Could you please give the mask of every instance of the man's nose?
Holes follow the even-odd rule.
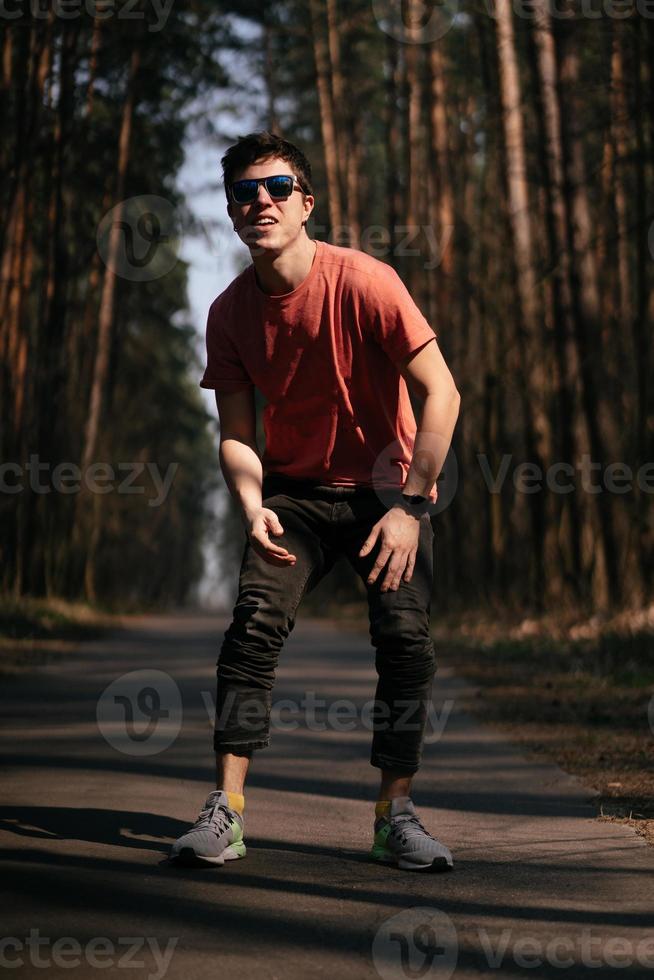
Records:
[[[260,200],[260,196],[263,192],[263,199],[262,203],[273,203],[272,199],[265,186],[263,183],[258,186],[257,193],[257,200]]]

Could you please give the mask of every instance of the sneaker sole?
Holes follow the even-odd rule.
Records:
[[[171,859],[171,863],[181,866],[187,867],[222,866],[227,860],[235,860],[246,856],[246,848],[243,842],[238,843],[227,847],[219,856],[208,856],[198,855],[193,848],[189,847],[182,848],[180,852]]]
[[[441,872],[453,870],[453,865],[449,863],[445,857],[440,856],[435,858],[430,862],[423,864],[417,864],[402,858],[398,858],[388,852],[375,851],[374,847],[370,854],[371,859],[379,863],[383,863],[392,865],[404,870],[410,870],[428,872]]]

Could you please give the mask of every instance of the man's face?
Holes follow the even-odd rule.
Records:
[[[302,230],[302,223],[309,217],[314,205],[314,196],[304,195],[297,187],[286,199],[273,200],[262,183],[258,189],[258,196],[252,203],[241,205],[235,203],[230,199],[227,209],[235,230],[254,255],[266,253],[278,254],[299,236]],[[235,175],[235,180],[260,178],[281,174],[293,176],[293,170],[288,163],[277,157],[255,162]],[[273,223],[256,224],[263,219],[273,219]]]

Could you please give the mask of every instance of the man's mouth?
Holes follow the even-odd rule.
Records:
[[[261,218],[252,223],[257,227],[268,225],[276,224],[277,223],[276,219],[270,218]]]

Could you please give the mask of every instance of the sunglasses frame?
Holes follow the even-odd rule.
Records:
[[[296,175],[286,174],[275,174],[262,178],[245,178],[231,183],[229,189],[231,198],[234,203],[240,206],[244,206],[253,203],[257,200],[259,187],[262,183],[266,186],[266,190],[272,200],[278,201],[288,199],[290,194],[279,197],[272,195],[266,184],[266,181],[280,177],[292,178],[293,182],[293,186],[290,193],[298,189],[303,193],[305,193],[304,189]],[[251,200],[245,201],[237,201],[234,195],[234,186],[243,181],[252,182],[256,182],[256,191],[254,196]]]

